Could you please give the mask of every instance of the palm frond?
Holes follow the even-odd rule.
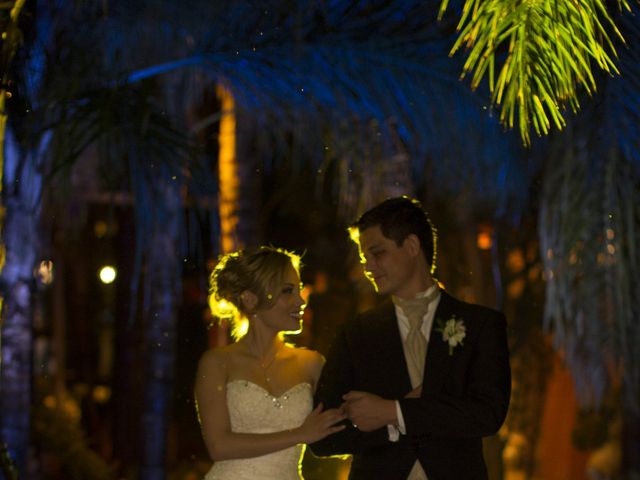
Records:
[[[638,123],[640,80],[640,63],[637,51],[627,47],[620,52],[620,77],[599,79],[602,85],[600,97],[588,103],[583,114],[572,123],[567,136],[559,137],[545,173],[545,182],[540,221],[542,253],[545,263],[547,280],[546,323],[553,332],[557,347],[562,349],[575,378],[581,400],[588,404],[598,404],[610,386],[622,381],[625,404],[630,411],[638,412],[640,408],[640,360],[638,347],[640,339],[640,313],[636,300],[640,294],[640,237],[637,232],[640,221],[640,135]],[[622,33],[632,43],[640,42],[640,30],[635,19],[624,17],[619,22]]]
[[[436,12],[428,2],[380,2],[375,5],[354,2],[310,3],[296,10],[287,2],[271,1],[249,6],[246,1],[194,7],[202,18],[211,19],[207,29],[184,27],[192,37],[191,54],[178,58],[166,58],[154,65],[145,65],[128,51],[130,71],[123,77],[130,82],[161,74],[164,85],[173,85],[166,95],[179,98],[176,105],[200,101],[197,95],[221,81],[234,93],[238,107],[257,123],[262,134],[271,137],[271,148],[291,149],[289,134],[300,130],[300,124],[310,126],[296,138],[305,153],[305,161],[316,162],[317,167],[328,161],[347,161],[342,171],[362,171],[356,166],[372,137],[363,133],[373,121],[377,126],[370,134],[388,137],[396,135],[409,156],[415,178],[420,178],[426,169],[433,167],[436,185],[444,177],[487,198],[487,192],[494,192],[500,205],[522,205],[526,191],[519,187],[520,180],[527,182],[529,173],[512,136],[504,134],[496,119],[487,116],[488,110],[481,97],[472,93],[458,80],[459,60],[447,58],[451,37],[446,22],[437,23]],[[176,38],[181,16],[174,5],[162,13],[152,12],[158,31],[167,31],[166,42],[177,41],[176,49],[190,50]],[[151,37],[156,46],[150,45],[150,58],[161,59],[157,39],[140,33],[141,51],[147,52],[146,43]],[[380,160],[393,156],[398,150],[392,144]],[[345,152],[345,144],[353,144],[355,150]],[[339,143],[348,135],[352,140]],[[352,178],[357,183],[369,180]]]
[[[80,97],[56,104],[55,108],[49,108],[49,120],[45,128],[54,135],[51,152],[52,163],[48,173],[54,182],[65,181],[75,177],[69,173],[80,164],[90,160],[95,166],[100,184],[76,185],[72,194],[94,193],[91,189],[110,192],[130,192],[136,220],[136,251],[131,286],[132,298],[137,298],[142,269],[148,253],[146,248],[153,234],[154,225],[161,224],[167,208],[175,209],[175,205],[166,205],[166,189],[170,186],[176,193],[175,202],[183,202],[179,191],[189,183],[199,185],[209,177],[206,169],[201,168],[197,149],[183,132],[175,127],[173,119],[162,110],[152,80],[124,88],[91,90]],[[151,276],[144,276],[143,292],[148,293]],[[186,237],[182,237],[181,254],[187,251]],[[133,302],[131,306],[131,320],[135,314],[137,305]],[[180,232],[186,233],[186,228],[180,228]],[[191,176],[196,169],[199,173]]]
[[[619,369],[622,365],[626,399],[629,405],[639,406],[637,345],[638,335],[638,311],[634,301],[640,291],[637,253],[640,243],[636,231],[640,218],[638,177],[633,175],[629,160],[614,150],[595,158],[588,153],[586,146],[565,149],[563,161],[546,171],[544,208],[541,213],[542,253],[545,259],[547,287],[545,316],[547,325],[553,332],[556,346],[564,352],[567,363],[572,370],[580,398],[585,404],[598,405],[609,388],[618,381]]]
[[[531,126],[538,135],[546,135],[553,126],[560,131],[565,125],[564,111],[568,106],[575,112],[580,106],[579,99],[582,91],[592,94],[598,88],[592,71],[597,68],[611,74],[619,73],[614,61],[617,55],[614,42],[623,38],[608,12],[605,0],[545,0],[541,1],[483,0],[466,0],[458,27],[460,33],[451,51],[452,55],[463,48],[467,51],[462,77],[471,74],[471,87],[475,89],[488,77],[488,85],[491,92],[491,102],[500,107],[500,121],[510,128],[516,126],[525,145],[530,145]],[[441,16],[447,7],[448,1],[441,3]],[[621,0],[620,6],[630,9],[627,0]]]

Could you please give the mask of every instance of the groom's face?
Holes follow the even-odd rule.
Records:
[[[409,292],[416,269],[415,242],[408,237],[399,247],[395,241],[384,236],[379,226],[373,226],[359,232],[359,251],[365,274],[372,283],[377,292],[383,295],[390,294],[405,298],[413,296],[414,292]]]

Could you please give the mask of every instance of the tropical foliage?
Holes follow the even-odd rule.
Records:
[[[461,77],[471,73],[471,85],[475,90],[486,78],[491,94],[491,103],[499,107],[501,121],[512,129],[516,124],[524,144],[529,145],[531,125],[538,135],[547,134],[553,124],[560,131],[566,124],[563,111],[569,106],[574,113],[579,109],[582,92],[593,94],[597,89],[594,67],[614,75],[620,73],[614,61],[617,55],[614,41],[623,38],[612,19],[605,0],[545,0],[539,1],[517,0],[466,0],[458,27],[459,35],[452,49],[452,54],[464,47],[468,52]],[[619,7],[630,11],[629,0],[619,0]],[[449,0],[442,0],[441,17],[447,7]]]
[[[20,46],[22,41],[21,33],[18,27],[18,21],[20,13],[26,0],[19,0],[15,2],[7,2],[0,5],[0,32],[2,36],[2,43],[0,51],[0,145],[4,145],[7,117],[6,100],[12,95],[9,89],[10,81],[10,68],[16,52]],[[0,180],[2,177],[2,170],[4,162],[4,149],[0,147]],[[4,249],[0,248],[2,252],[0,256],[0,269],[4,262]],[[0,192],[2,187],[0,182]]]
[[[143,291],[142,315],[149,322],[146,360],[148,404],[159,407],[147,410],[143,422],[154,427],[145,429],[150,438],[139,444],[146,446],[142,460],[151,478],[158,478],[152,471],[163,466],[166,424],[172,378],[173,335],[179,274],[179,225],[182,218],[180,190],[192,151],[186,137],[174,129],[172,120],[161,108],[153,81],[140,82],[133,87],[119,90],[104,72],[111,64],[102,62],[99,21],[104,12],[84,3],[73,11],[46,2],[37,4],[37,12],[32,11],[25,26],[28,47],[19,52],[13,71],[16,80],[10,120],[12,137],[7,149],[10,154],[4,166],[5,182],[9,182],[3,197],[6,210],[4,239],[9,258],[2,274],[3,286],[9,294],[3,310],[3,357],[12,360],[2,362],[2,433],[23,472],[29,440],[29,419],[33,306],[33,269],[42,250],[39,228],[43,198],[61,207],[69,195],[47,195],[46,188],[69,192],[74,164],[89,151],[102,178],[90,185],[108,190],[130,191],[135,202],[138,219],[135,272],[131,292],[134,299]],[[155,274],[143,276],[141,272],[147,266]],[[132,301],[132,318],[138,305]],[[58,48],[61,44],[75,46],[71,48]]]
[[[66,473],[74,480],[112,480],[115,476],[112,470],[101,457],[87,447],[86,435],[79,423],[79,418],[63,406],[47,406],[41,404],[34,407],[32,414],[33,424],[34,443],[46,452],[50,453],[59,457]]]
[[[380,172],[390,170],[389,160],[399,154],[411,159],[409,171],[419,178],[429,164],[435,185],[451,188],[449,193],[482,192],[484,202],[497,201],[504,209],[523,204],[523,190],[516,185],[530,178],[531,169],[517,153],[515,137],[503,133],[496,119],[487,116],[486,102],[458,80],[461,62],[447,57],[454,31],[451,17],[438,22],[435,2],[416,1],[363,3],[357,1],[297,4],[293,9],[288,1],[263,2],[260,7],[243,2],[192,3],[190,13],[170,2],[157,4],[153,10],[121,6],[113,28],[132,39],[155,65],[146,68],[133,50],[124,52],[123,64],[130,68],[125,80],[132,83],[155,75],[180,89],[182,103],[197,101],[203,85],[221,82],[233,93],[239,109],[247,113],[256,124],[257,142],[275,160],[294,154],[296,162],[310,163],[324,174],[337,162],[341,178],[339,194],[347,216],[352,215],[358,202],[365,201]],[[163,42],[149,32],[167,32]],[[179,52],[177,61],[169,58],[167,52]],[[364,198],[354,198],[353,191],[364,193]],[[141,11],[146,22],[135,20]],[[159,42],[172,48],[158,49]],[[181,37],[176,31],[190,32]],[[216,121],[214,117],[199,122]]]
[[[619,78],[602,79],[601,98],[589,103],[582,116],[571,123],[565,135],[557,140],[545,170],[541,217],[541,248],[546,268],[547,292],[545,317],[554,334],[556,345],[565,351],[567,361],[573,371],[581,398],[586,404],[599,404],[609,388],[623,384],[624,398],[630,411],[640,412],[640,365],[637,346],[640,339],[639,312],[636,299],[640,293],[640,238],[637,233],[640,222],[640,131],[639,126],[640,56],[637,49],[624,49],[621,53]],[[636,44],[640,39],[640,30],[636,19],[624,17],[620,22],[622,34]]]
[[[638,163],[639,62],[636,49],[622,50],[619,68],[613,62],[622,35],[632,44],[640,43],[637,27],[627,14],[612,17],[601,0],[561,1],[466,1],[460,21],[444,1],[438,22],[436,2],[412,1],[245,2],[192,0],[187,8],[179,2],[152,0],[145,2],[115,2],[107,11],[87,1],[84,9],[39,12],[39,21],[56,20],[56,36],[41,35],[25,65],[40,65],[31,72],[47,86],[29,99],[38,116],[18,114],[13,120],[39,134],[52,134],[51,163],[37,171],[70,173],[73,162],[90,146],[100,154],[97,171],[106,187],[132,191],[138,220],[135,272],[158,271],[158,277],[134,275],[132,298],[142,284],[149,350],[148,402],[155,406],[144,418],[147,475],[160,475],[164,445],[166,407],[171,386],[176,293],[179,278],[180,208],[191,167],[188,137],[217,122],[225,113],[208,104],[208,114],[194,114],[196,108],[211,102],[210,92],[220,83],[233,93],[239,111],[254,123],[253,155],[265,170],[288,158],[295,169],[310,164],[322,179],[329,172],[337,173],[335,193],[347,217],[379,193],[414,187],[424,198],[465,198],[460,204],[487,218],[514,220],[527,205],[542,158],[547,158],[539,229],[547,274],[547,325],[568,356],[585,403],[597,402],[616,380],[623,377],[629,406],[638,401],[638,311],[632,299],[638,296]],[[555,137],[553,151],[540,141],[526,158],[513,135],[504,133],[491,113],[494,106],[501,107],[499,118],[528,142],[531,125],[540,134],[569,125],[565,135]],[[600,93],[575,123],[563,117],[565,107],[576,109],[584,102],[582,92],[594,94],[597,85]],[[492,93],[490,105],[458,80],[461,71],[471,75],[474,89],[486,82]],[[447,57],[453,43],[455,50],[469,48],[467,62]],[[592,72],[592,64],[607,72],[622,71],[622,78],[609,79]],[[11,206],[16,219],[28,198]],[[459,22],[460,35],[455,42],[455,24]],[[41,144],[27,140],[33,152]],[[29,256],[23,270],[30,276]]]

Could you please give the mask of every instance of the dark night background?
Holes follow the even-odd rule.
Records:
[[[23,479],[201,479],[210,466],[194,410],[192,389],[196,363],[204,350],[230,341],[226,327],[212,318],[207,305],[208,276],[220,254],[246,246],[270,244],[304,253],[302,277],[308,299],[303,333],[291,341],[325,353],[335,326],[379,301],[364,278],[345,228],[359,213],[386,197],[405,194],[421,199],[439,231],[436,276],[455,296],[506,311],[514,384],[508,418],[498,435],[485,441],[485,453],[492,480],[583,480],[640,478],[640,332],[637,299],[640,295],[640,131],[640,33],[637,2],[625,13],[610,1],[609,12],[627,42],[616,40],[618,75],[593,70],[598,91],[580,94],[580,110],[564,109],[566,126],[524,146],[517,130],[502,126],[486,80],[473,92],[468,78],[460,79],[466,52],[450,55],[464,1],[452,1],[442,19],[436,20],[440,1],[198,1],[31,1],[2,4],[3,173],[2,182],[2,375],[0,379],[0,441],[7,446],[0,478],[11,479],[10,456]],[[310,480],[346,479],[349,459],[318,459],[305,455],[304,476]],[[102,283],[97,274],[105,264],[117,269],[114,283]],[[17,23],[8,13],[20,3]],[[495,52],[499,62],[507,55],[506,47]],[[543,58],[532,56],[533,69]]]

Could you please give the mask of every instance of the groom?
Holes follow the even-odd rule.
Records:
[[[430,275],[435,257],[435,231],[419,202],[405,197],[388,199],[363,214],[349,229],[358,246],[365,273],[379,294],[391,296],[392,300],[345,323],[334,338],[314,399],[328,408],[344,405],[350,421],[346,429],[311,445],[312,451],[319,456],[353,454],[350,478],[354,480],[486,480],[487,474],[482,452],[482,437],[495,434],[504,421],[510,398],[510,372],[504,315],[488,308],[461,302],[440,289]]]

